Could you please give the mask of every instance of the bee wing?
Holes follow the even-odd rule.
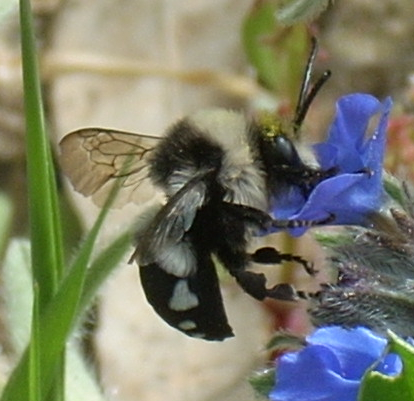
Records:
[[[182,188],[169,198],[167,203],[161,208],[147,228],[142,233],[138,235],[138,244],[136,252],[139,256],[139,264],[145,264],[152,263],[160,259],[164,259],[165,269],[171,273],[177,275],[179,271],[194,271],[196,267],[192,258],[187,254],[185,258],[186,249],[183,243],[180,256],[176,252],[186,232],[191,228],[197,211],[202,207],[205,201],[207,188],[206,187],[205,179],[212,170],[206,170],[200,172],[189,180]]]
[[[97,128],[85,128],[67,134],[60,142],[60,163],[63,171],[77,191],[86,196],[91,196],[95,204],[102,207],[116,179],[123,177],[122,185],[114,204],[118,208],[128,202],[142,203],[154,197],[157,191],[151,183],[148,176],[149,170],[148,159],[153,148],[157,145],[159,138],[150,136],[109,129]]]

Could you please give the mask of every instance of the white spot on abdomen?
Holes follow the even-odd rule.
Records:
[[[185,331],[192,330],[196,329],[197,327],[196,323],[194,321],[190,320],[183,320],[185,321],[181,321],[178,325],[178,328]]]
[[[198,297],[193,293],[189,289],[187,280],[178,280],[174,288],[172,296],[169,302],[169,308],[175,311],[185,311],[197,307],[199,303]]]

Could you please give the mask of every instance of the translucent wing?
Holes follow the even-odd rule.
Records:
[[[149,171],[148,158],[153,148],[157,145],[159,138],[145,135],[100,128],[86,128],[69,133],[60,142],[61,155],[60,162],[63,171],[77,191],[86,196],[91,196],[95,204],[102,207],[116,179],[122,176],[124,181],[113,206],[119,207],[128,202],[142,203],[154,197],[157,191],[152,185],[148,176]]]
[[[184,235],[190,230],[197,212],[204,204],[206,196],[206,189],[205,180],[208,175],[211,174],[211,170],[205,170],[200,172],[189,180],[180,190],[173,195],[154,217],[150,224],[139,237],[136,254],[139,254],[139,264],[160,263],[159,258],[164,259],[164,269],[170,273],[180,275],[182,275],[177,272],[182,271],[184,275],[188,274],[196,269],[195,260],[192,259],[191,252],[186,252],[187,245],[182,243]]]

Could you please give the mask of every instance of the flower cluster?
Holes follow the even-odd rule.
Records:
[[[332,326],[317,330],[306,339],[306,346],[301,350],[284,354],[277,360],[276,373],[276,384],[269,394],[270,401],[357,401],[361,380],[366,371],[375,364],[375,370],[384,374],[392,376],[400,373],[402,369],[401,359],[395,354],[384,355],[387,340],[367,329],[360,327],[349,330],[340,327]]]
[[[337,112],[326,141],[314,146],[315,154],[322,170],[336,169],[337,174],[321,181],[307,193],[299,188],[292,187],[277,200],[274,214],[277,219],[322,220],[330,215],[335,217],[333,224],[355,226],[336,238],[331,234],[326,242],[333,255],[329,260],[339,279],[334,284],[322,284],[318,292],[311,294],[310,315],[315,325],[320,326],[315,332],[306,338],[306,345],[298,351],[285,353],[276,360],[275,384],[267,394],[271,401],[357,401],[361,395],[361,385],[367,372],[373,370],[389,377],[395,376],[410,381],[409,375],[404,375],[402,354],[388,353],[388,340],[377,333],[386,333],[389,328],[401,336],[410,337],[414,336],[414,239],[414,202],[406,185],[397,182],[392,191],[385,193],[382,175],[388,119],[392,103],[389,98],[382,103],[370,95],[362,94],[353,94],[341,98],[337,103]],[[373,132],[369,134],[370,121],[374,116],[378,116]],[[400,206],[394,209],[385,203],[386,196]],[[292,235],[301,235],[305,228],[291,230]],[[401,399],[412,399],[412,393],[407,391]],[[363,399],[377,399],[368,392]],[[395,399],[395,394],[389,399],[386,394],[384,400]],[[413,359],[414,353],[412,349],[409,358]]]
[[[388,118],[392,104],[390,97],[382,103],[372,96],[365,94],[353,94],[343,97],[336,103],[336,116],[330,128],[327,140],[314,146],[315,154],[322,170],[336,169],[338,173],[333,176],[322,181],[312,189],[309,194],[305,194],[300,188],[292,186],[289,190],[284,192],[275,202],[275,207],[271,214],[277,219],[282,219],[318,221],[334,216],[333,224],[352,224],[365,225],[371,212],[378,210],[383,201],[384,194],[382,182],[382,167],[385,147]],[[372,117],[379,115],[379,120],[372,134],[367,136],[367,130]],[[296,228],[290,231],[294,235],[301,235],[307,228]]]

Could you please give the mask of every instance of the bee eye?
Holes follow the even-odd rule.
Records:
[[[277,166],[286,165],[295,167],[296,166],[300,166],[303,164],[297,151],[291,140],[284,135],[280,134],[267,139],[262,143],[261,150],[262,155],[265,162],[268,166]]]
[[[283,135],[278,135],[274,140],[274,148],[275,156],[279,157],[281,160],[285,160],[295,165],[294,161],[300,160],[296,149],[292,143],[288,138]]]

